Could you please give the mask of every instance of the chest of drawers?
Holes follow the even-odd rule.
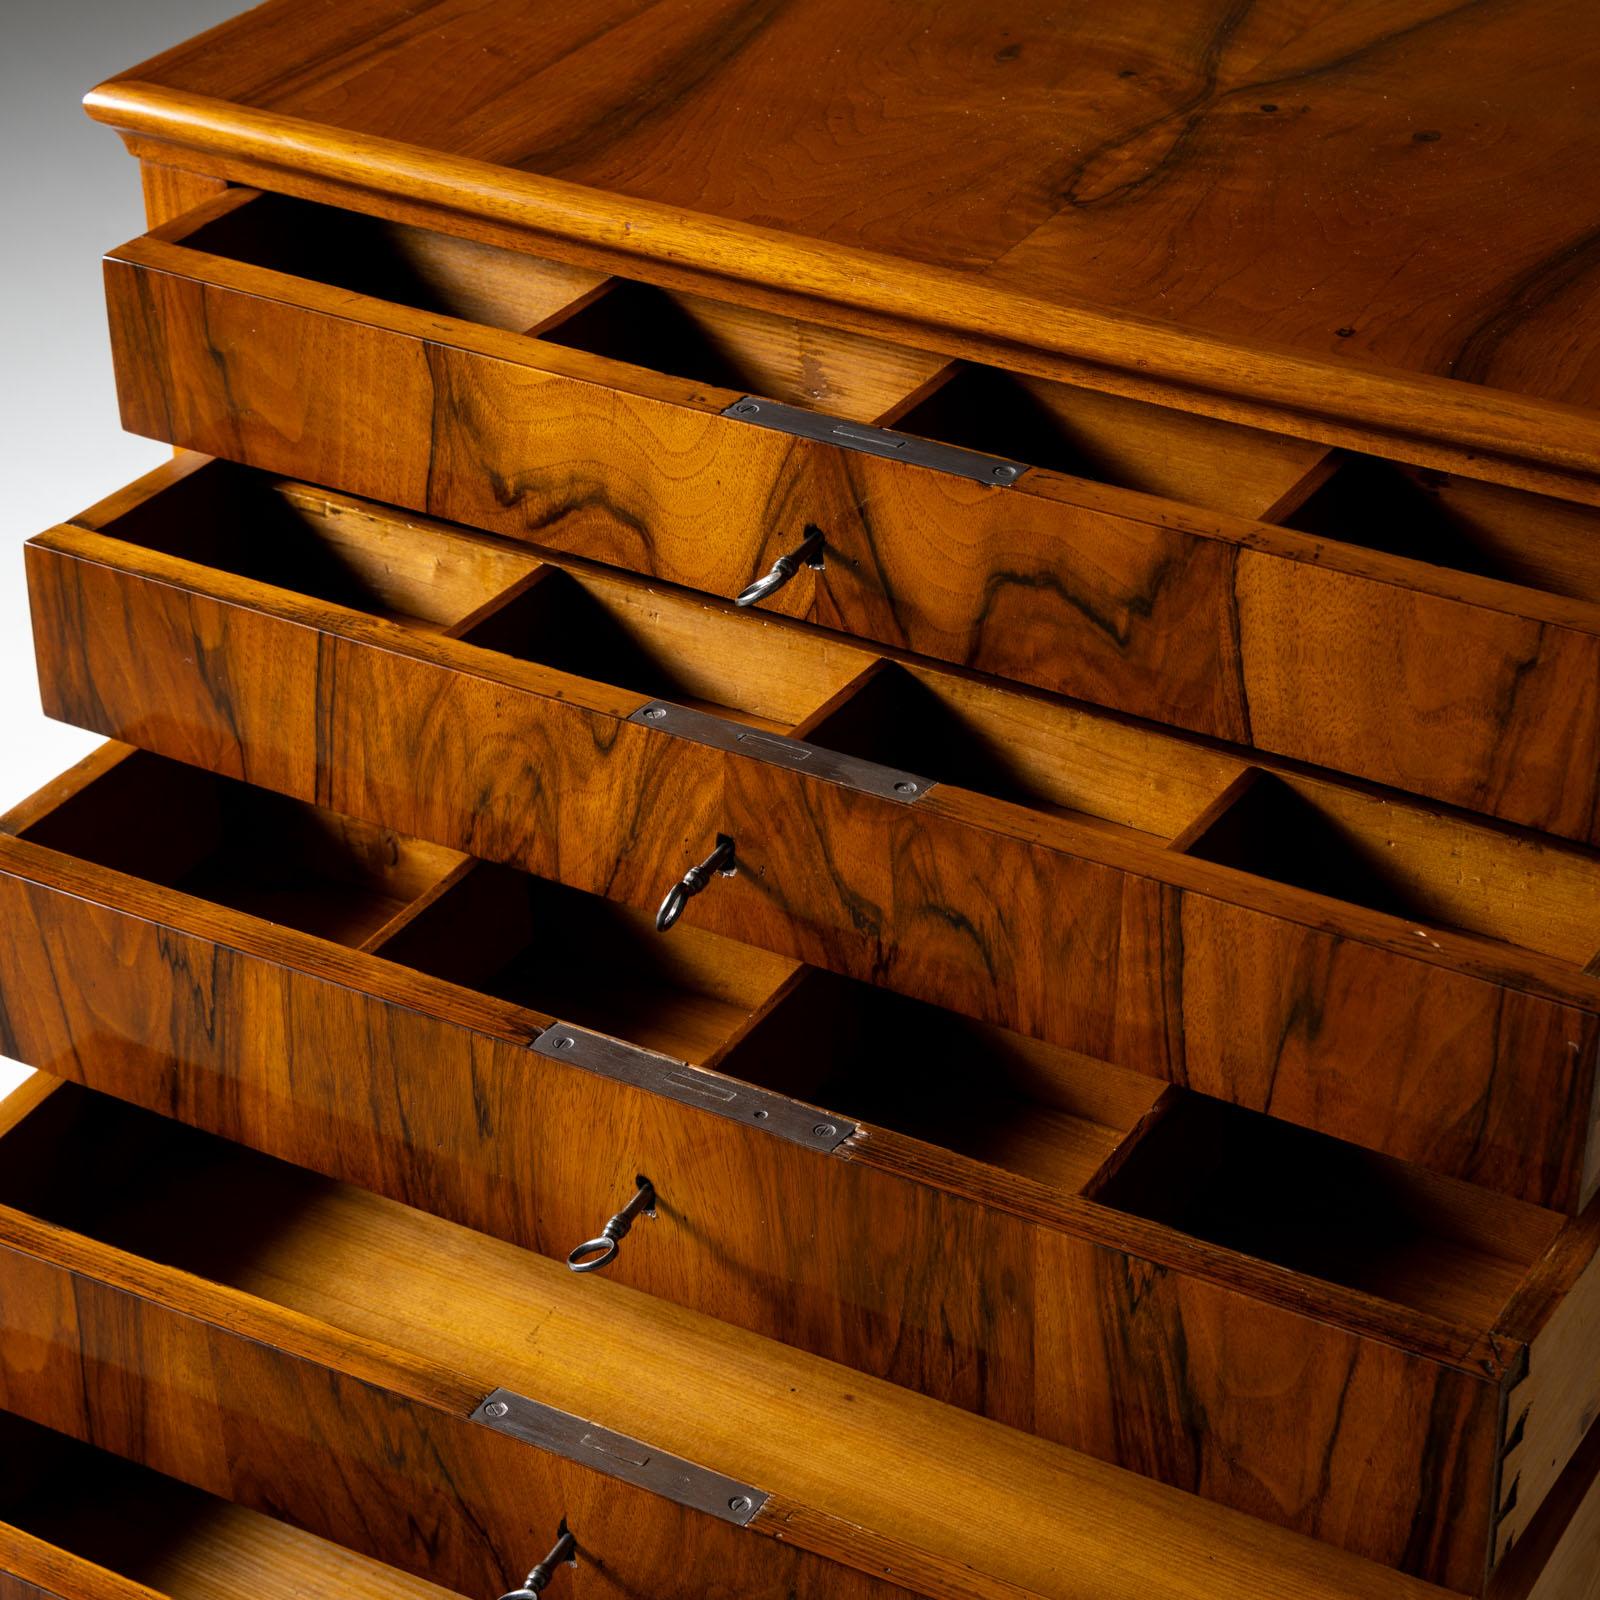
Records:
[[[112,742],[0,821],[0,1050],[41,1069],[0,1114],[0,1598],[223,1600],[251,1588],[396,1596],[926,1596],[941,1600],[1597,1600],[1600,1576],[1600,304],[1588,265],[1600,199],[1600,29],[1549,0],[1493,8],[1147,5],[1073,16],[1019,6],[270,2],[89,95],[141,163],[150,231],[106,256],[106,301],[124,425],[177,447],[172,462],[28,544],[27,575],[44,709]]]

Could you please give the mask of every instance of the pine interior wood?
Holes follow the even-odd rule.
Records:
[[[444,631],[498,597],[538,564],[526,554],[469,538],[420,538],[404,519],[319,495],[311,489],[251,479],[248,475],[187,470],[160,468],[153,477],[164,486],[160,497],[114,500],[88,514],[83,525],[102,528],[133,544],[211,568],[430,631]]]
[[[942,357],[742,306],[615,279],[604,294],[587,298],[576,312],[540,330],[540,337],[558,344],[723,389],[743,390],[857,421],[870,422],[946,365]]]
[[[1219,395],[1369,421],[1408,431],[1594,468],[1591,237],[1600,196],[1584,85],[1596,59],[1583,8],[1530,0],[1484,13],[1413,0],[1398,11],[1306,3],[1239,18],[1218,0],[1179,15],[1152,0],[1104,19],[964,5],[913,32],[895,7],[844,7],[828,0],[754,16],[716,6],[608,13],[583,32],[558,8],[430,6],[423,26],[399,0],[366,0],[334,21],[308,0],[274,3],[126,73],[90,96],[90,110],[144,144],[235,175],[271,169],[367,198],[386,192],[460,216],[462,227],[538,229],[566,250],[632,255],[653,266],[787,283],[850,314],[898,318],[945,334],[1096,361],[1124,382],[1160,375]]]
[[[564,1267],[438,1219],[64,1085],[75,1162],[60,1161],[58,1131],[25,1120],[0,1137],[0,1227],[32,1238],[31,1249],[77,1260],[80,1274],[142,1281],[160,1304],[227,1326],[232,1305],[262,1340],[295,1348],[324,1330],[418,1386],[450,1373],[449,1388],[505,1386],[772,1491],[773,1507],[750,1530],[806,1543],[850,1532],[868,1543],[832,1551],[857,1564],[886,1536],[940,1596],[1081,1595],[1086,1575],[1096,1600],[1131,1600],[1157,1581],[1175,1596],[1422,1598],[1439,1591],[1317,1543],[1213,1506],[600,1280],[574,1278]],[[8,1157],[41,1139],[59,1159]],[[114,1159],[132,1145],[140,1160]],[[989,1534],[975,1550],[973,1527]]]
[[[168,1600],[229,1600],[245,1594],[268,1600],[301,1600],[310,1595],[347,1594],[370,1600],[444,1600],[449,1591],[299,1530],[286,1523],[220,1499],[6,1413],[0,1419],[0,1569],[49,1585],[61,1600],[156,1594]]]

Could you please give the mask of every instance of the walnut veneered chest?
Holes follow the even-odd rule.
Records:
[[[141,164],[150,231],[106,256],[107,309],[124,425],[178,448],[173,462],[28,544],[27,574],[45,711],[113,741],[0,823],[0,1049],[41,1069],[0,1121],[0,1596],[194,1600],[352,1588],[373,1596],[926,1596],[944,1600],[1595,1600],[1600,1594],[1600,58],[1600,22],[1577,4],[1028,5],[273,0],[89,95]]]

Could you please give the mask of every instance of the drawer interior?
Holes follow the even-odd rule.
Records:
[[[1250,770],[1233,788],[1228,802],[1183,845],[1189,854],[1428,926],[1465,931],[1537,951],[1583,969],[1600,951],[1600,856],[1579,847],[1559,847],[1537,837],[1489,828],[1312,778]]]
[[[1418,804],[1312,777],[1270,773],[1203,746],[1084,712],[1059,701],[980,683],[936,669],[891,663],[869,673],[805,728],[810,742],[1048,813],[1110,823],[1163,841],[1182,853],[1429,927],[1465,932],[1534,951],[1583,969],[1600,954],[1600,855],[1592,850],[1437,812]]]
[[[187,247],[344,290],[509,331],[526,331],[601,282],[600,274],[411,226],[272,194],[250,196],[183,235]]]
[[[1049,380],[959,362],[898,416],[893,426],[903,432],[1012,459],[1069,476],[1122,487],[1253,518],[1267,518],[1296,502],[1318,475],[1327,452],[1321,446],[1256,429]]]
[[[662,698],[770,731],[786,732],[797,725],[819,704],[847,685],[864,658],[858,650],[831,647],[816,637],[795,636],[792,648],[761,648],[743,617],[595,569],[565,570],[550,563],[540,570],[534,581],[458,633],[464,642],[636,692],[642,699]]]
[[[498,654],[646,699],[657,697],[1041,813],[1133,837],[1247,875],[1402,919],[1425,938],[1431,928],[1464,932],[1586,969],[1600,956],[1600,853],[1320,777],[1264,770],[1227,748],[1045,694],[878,652],[803,624],[777,621],[590,563],[554,560],[530,549],[215,461],[180,470],[174,481],[119,502],[91,527],[104,536],[190,563],[198,585],[214,570],[370,613],[480,650],[486,675]],[[268,596],[248,593],[244,603],[267,605]]]
[[[873,669],[805,726],[804,736],[809,743],[1048,813],[1108,823],[1161,840],[1176,834],[1209,797],[1211,788],[1227,781],[1238,768],[1195,745],[1192,761],[1174,740],[1169,752],[1158,734],[1148,739],[1110,719],[936,669],[885,661]]]
[[[1534,1206],[1431,1174],[1348,1143],[1201,1095],[1176,1092],[1090,1192],[1103,1205],[1310,1276],[1340,1284],[1474,1328],[1487,1331],[1560,1230],[1562,1218]]]
[[[423,535],[397,513],[381,514],[229,464],[215,461],[176,479],[158,494],[137,501],[103,524],[101,530],[120,540],[209,569],[391,620],[418,631],[443,633],[537,569],[538,562],[529,555],[436,528]]]
[[[451,1592],[349,1551],[255,1511],[226,1502],[146,1468],[108,1454],[12,1414],[0,1413],[0,1548],[11,1529],[102,1571],[84,1574],[81,1589],[72,1583],[70,1569],[55,1574],[63,1600],[83,1600],[106,1594],[105,1572],[175,1600],[235,1600],[248,1595],[270,1600],[349,1594],[392,1596],[397,1600],[445,1600]]]
[[[612,362],[723,391],[755,394],[851,421],[882,425],[1071,475],[1260,518],[1299,501],[1319,473],[1325,447],[1136,400],[969,364],[850,331],[622,278],[605,278],[570,266],[278,195],[240,193],[225,210],[168,231],[183,246],[306,281],[537,338]]]
[[[720,1070],[759,1085],[895,1131],[1070,1193],[1081,1193],[1166,1091],[1153,1079],[823,971],[807,969],[799,983],[720,1064]]]
[[[46,809],[15,827],[19,836],[49,849],[370,953],[536,1012],[702,1065],[713,1063],[783,995],[801,969],[795,961],[685,924],[664,940],[646,913],[523,872],[472,860],[456,852],[130,748],[108,764],[86,763],[89,772]]]
[[[348,946],[364,947],[442,885],[465,861],[459,853],[137,750],[21,829],[21,836],[43,846]]]
[[[1047,1186],[1185,1235],[1480,1332],[1487,1331],[1564,1224],[1558,1214],[1428,1172],[1336,1139],[1118,1069],[829,974],[811,972],[722,1063],[723,1071]]]
[[[572,1024],[603,1032],[698,1065],[712,1064],[784,990],[799,969],[795,962],[682,924],[668,940],[656,933],[651,916],[583,892],[493,864],[480,863],[378,947],[384,958],[493,995]]]
[[[540,331],[545,340],[701,384],[760,395],[857,421],[873,422],[944,366],[942,357],[779,315],[615,278],[604,289]]]
[[[1600,602],[1600,565],[1594,558],[1600,539],[1600,509],[1356,454],[1344,454],[1326,481],[1283,518],[1284,525],[1328,539],[1352,544],[1581,601]]]
[[[319,285],[539,339],[614,364],[593,377],[626,388],[629,367],[721,391],[749,392],[843,418],[1014,459],[1048,471],[1291,528],[1326,539],[1583,601],[1600,602],[1600,583],[1592,557],[1600,509],[1346,452],[1291,437],[1076,385],[969,363],[795,318],[638,282],[283,196],[240,191],[163,231],[175,245]],[[702,406],[723,401],[690,388],[681,403]]]

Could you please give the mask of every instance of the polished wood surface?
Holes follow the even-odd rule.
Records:
[[[1336,459],[1310,443],[1065,386],[1042,384],[707,300],[581,276],[550,262],[238,190],[111,256],[107,279],[124,423],[135,432],[732,596],[815,528],[823,532],[824,568],[803,571],[771,606],[875,640],[1385,783],[1576,839],[1600,841],[1600,593],[1588,569],[1600,512],[1562,500],[1431,478],[1420,484],[1386,463]],[[747,392],[1025,460],[1035,468],[1009,490],[777,433],[718,415]]]
[[[480,867],[464,876],[445,864],[361,951],[348,948],[361,926],[341,916],[346,946],[240,912],[236,875],[174,862],[140,832],[205,835],[195,796],[217,783],[134,752],[25,812],[26,838],[0,841],[0,909],[13,936],[0,958],[0,1048],[59,1075],[558,1258],[593,1233],[645,1172],[657,1188],[660,1217],[634,1230],[610,1277],[1468,1592],[1527,1522],[1579,1440],[1572,1426],[1600,1385],[1600,1361],[1584,1339],[1600,1274],[1600,1213],[1573,1223],[1144,1080],[683,929],[665,942],[608,904]],[[525,1049],[551,1014],[716,1067],[860,1126],[833,1155]],[[279,878],[288,828],[269,811],[236,844]],[[57,852],[93,845],[103,827],[123,833],[121,873]],[[294,912],[328,927],[327,901],[303,883]],[[127,874],[160,870],[208,900]],[[1241,1175],[1231,1202],[1206,1160]]]
[[[7,1407],[208,1490],[259,1507],[463,1593],[489,1595],[526,1561],[537,1530],[568,1516],[581,1550],[570,1593],[704,1595],[708,1571],[729,1594],[886,1595],[904,1590],[964,1600],[1040,1595],[1125,1600],[1158,1592],[1173,1599],[1422,1600],[1434,1590],[1366,1561],[607,1283],[426,1215],[221,1144],[68,1086],[7,1134],[0,1217],[0,1395]],[[466,1420],[480,1398],[502,1385],[770,1492],[748,1529],[693,1513]],[[83,1163],[60,1161],[63,1138]]]
[[[688,922],[1560,1209],[1577,1211],[1597,1184],[1594,1080],[1600,1046],[1600,979],[1584,970],[1600,945],[1600,864],[1592,853],[1257,762],[1264,775],[1204,837],[1170,848],[1253,763],[1217,747],[870,651],[832,635],[547,558],[525,550],[346,499],[191,462],[172,466],[29,546],[30,583],[45,703],[51,714],[169,756],[648,910],[721,833],[736,839],[742,870],[693,902]],[[911,806],[626,720],[653,695],[920,775],[937,786]]]
[[[155,151],[343,183],[357,196],[399,195],[460,216],[730,278],[779,282],[835,305],[1101,366],[1111,382],[1171,380],[1225,405],[1242,400],[1594,471],[1600,466],[1590,337],[1597,313],[1593,236],[1600,192],[1590,105],[1597,55],[1584,4],[1531,0],[1484,9],[1426,0],[1379,8],[1321,0],[1240,13],[1217,0],[1080,14],[973,5],[945,7],[919,28],[892,5],[612,5],[582,17],[550,5],[275,1],[96,90],[89,109]]]

